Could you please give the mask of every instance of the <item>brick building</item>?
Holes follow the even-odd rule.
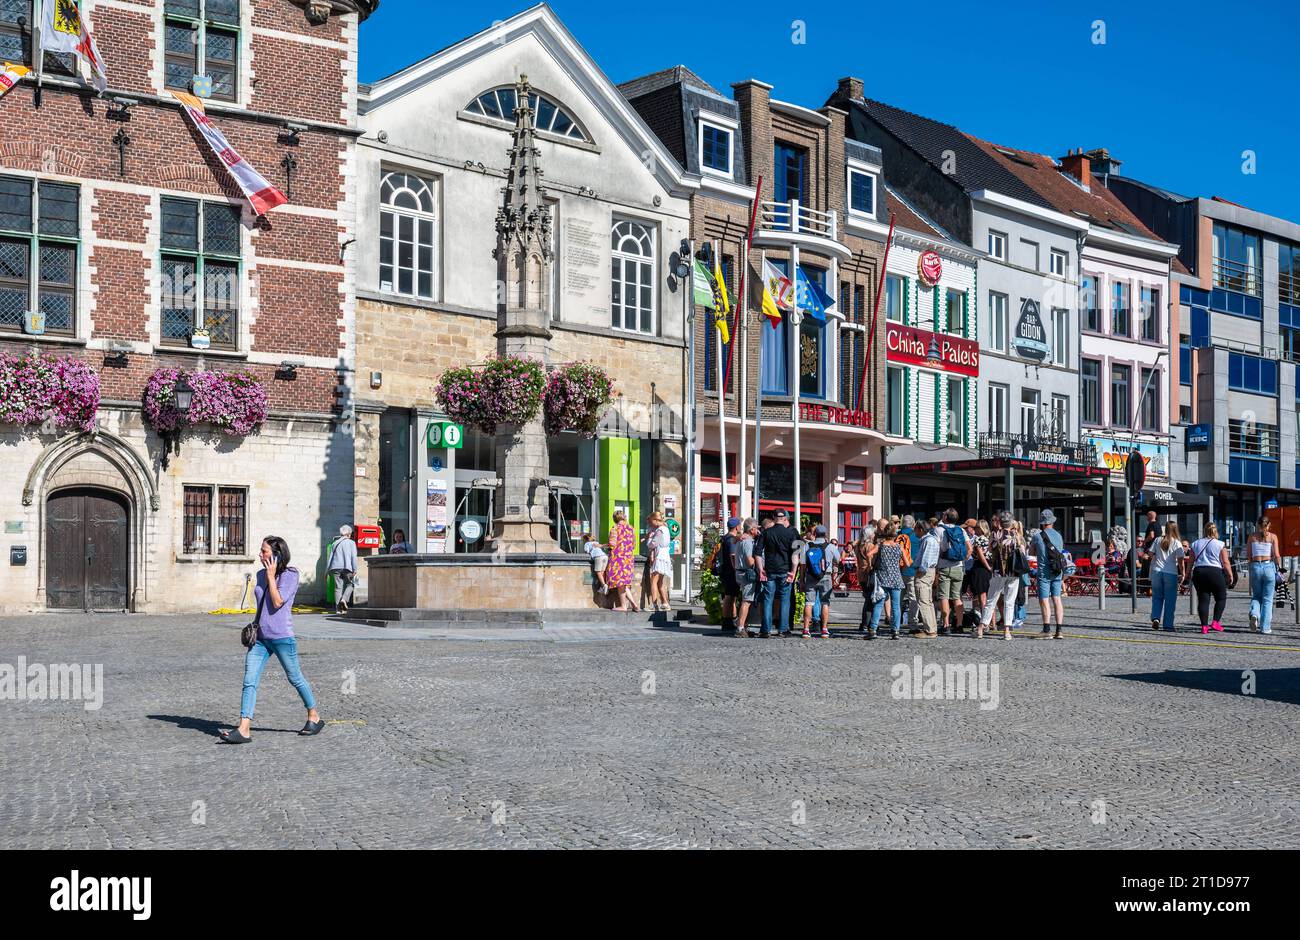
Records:
[[[729,98],[681,65],[621,84],[620,89],[673,154],[700,183],[691,208],[691,232],[699,258],[717,256],[732,295],[739,291],[740,264],[748,262],[749,319],[738,324],[734,351],[722,346],[707,311],[699,307],[695,319],[695,386],[699,435],[694,467],[701,523],[708,524],[734,514],[768,516],[777,509],[797,510],[844,540],[853,538],[867,520],[882,513],[882,446],[892,442],[884,433],[884,316],[878,319],[875,342],[866,342],[888,228],[879,149],[846,139],[846,112],[834,106],[813,110],[772,97],[772,86],[753,79],[734,84]],[[838,304],[824,323],[805,315],[795,344],[789,315],[774,329],[758,315],[763,258],[790,274],[795,263]],[[755,233],[748,259],[742,258],[752,202],[759,184]],[[800,429],[797,498],[793,433],[797,406]],[[762,395],[760,451],[755,455],[756,405]],[[725,427],[726,501],[722,499],[722,440]],[[871,374],[860,382],[869,345]],[[725,382],[721,420],[717,388]],[[756,467],[758,505],[754,504]]]
[[[80,359],[100,378],[100,403],[93,430],[0,424],[0,509],[9,556],[0,576],[0,610],[72,608],[176,611],[238,606],[263,535],[285,537],[304,578],[303,600],[319,594],[319,560],[327,535],[351,520],[354,465],[350,423],[354,290],[351,275],[358,27],[377,0],[86,0],[80,5],[105,61],[109,89],[101,96],[74,77],[68,60],[47,52],[38,85],[38,40],[33,34],[43,0],[0,3],[0,58],[24,62],[34,71],[0,101],[0,354]],[[171,446],[146,422],[142,400],[149,376],[166,367],[190,372],[248,371],[267,394],[269,416],[256,432],[245,438],[195,426]],[[288,203],[259,219],[168,91],[200,90],[211,80],[206,112],[246,160],[288,196]]]

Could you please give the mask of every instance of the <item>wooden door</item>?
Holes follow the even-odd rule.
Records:
[[[94,490],[69,490],[49,497],[46,514],[46,561],[47,605],[55,609],[102,610],[126,610],[128,605],[128,515],[125,501],[111,492]]]

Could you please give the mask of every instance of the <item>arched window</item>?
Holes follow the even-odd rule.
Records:
[[[613,226],[611,236],[612,260],[611,295],[612,325],[615,329],[654,334],[655,275],[656,263],[654,231],[649,225],[630,220],[618,220]]]
[[[434,187],[431,180],[401,171],[384,173],[381,184],[380,257],[380,291],[433,300],[436,282],[437,248],[437,234]]]
[[[566,109],[549,97],[534,92],[529,95],[533,110],[535,130],[578,141],[589,142],[590,138],[580,125]],[[468,104],[464,111],[513,124],[515,119],[516,94],[514,86],[504,86],[483,93]]]

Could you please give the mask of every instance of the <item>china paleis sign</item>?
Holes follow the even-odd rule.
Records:
[[[909,364],[931,369],[976,377],[979,372],[979,346],[977,341],[916,328],[890,322],[886,327],[887,360]]]

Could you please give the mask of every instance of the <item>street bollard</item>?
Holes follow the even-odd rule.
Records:
[[[1105,564],[1098,565],[1099,577],[1099,588],[1098,592],[1099,600],[1099,610],[1105,611],[1106,589],[1106,573]]]

